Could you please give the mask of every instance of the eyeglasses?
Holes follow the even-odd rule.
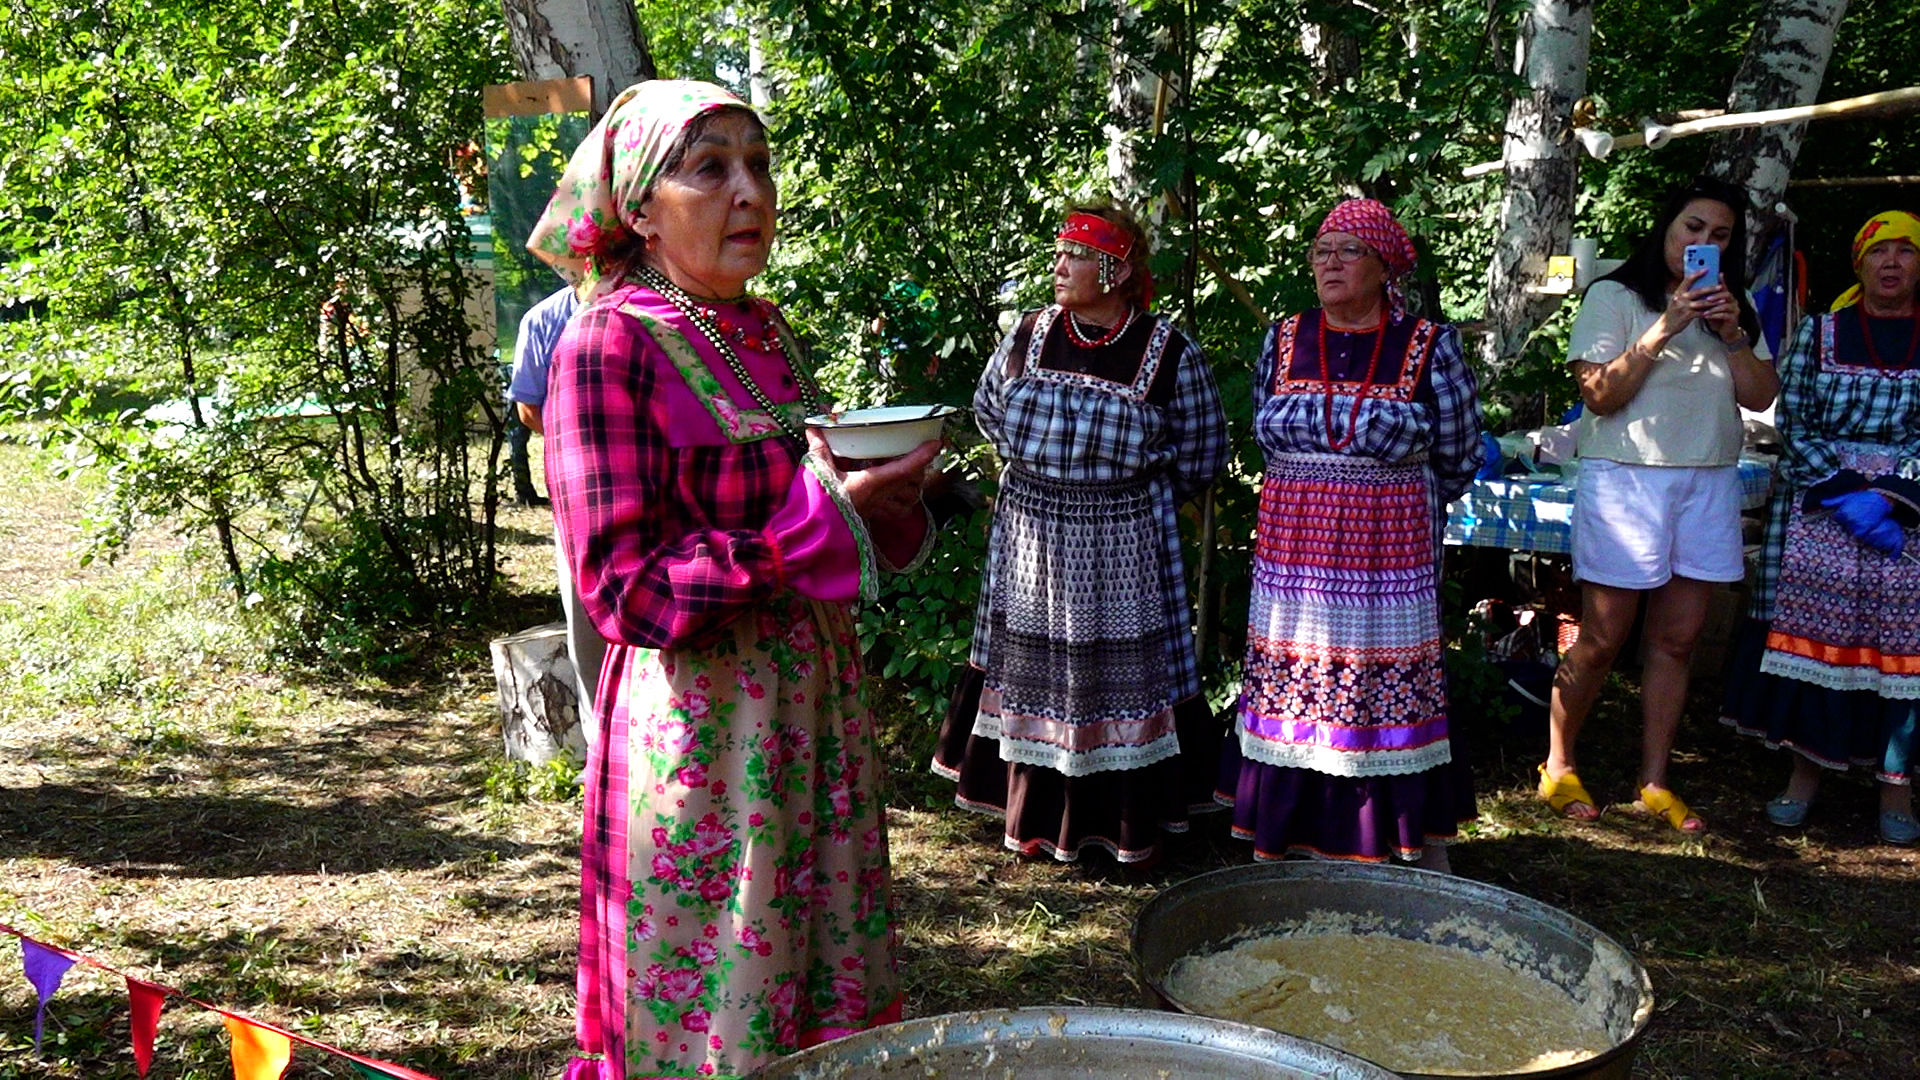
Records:
[[[1310,262],[1316,266],[1332,262],[1342,265],[1350,264],[1375,253],[1370,247],[1356,243],[1348,243],[1337,246],[1326,246],[1316,245],[1310,251]]]

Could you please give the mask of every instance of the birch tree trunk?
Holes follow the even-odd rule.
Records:
[[[1335,22],[1301,22],[1299,26],[1299,39],[1302,51],[1306,55],[1314,70],[1314,94],[1320,102],[1331,109],[1334,93],[1361,72],[1362,59],[1358,40]],[[1335,181],[1343,197],[1365,197],[1373,194],[1353,176],[1336,172]],[[1352,7],[1349,2],[1337,6]]]
[[[1137,5],[1125,2],[1117,7],[1111,38],[1106,129],[1108,146],[1107,165],[1109,185],[1116,200],[1158,221],[1158,192],[1152,190],[1151,177],[1142,172],[1139,157],[1140,145],[1152,137],[1155,99],[1160,79],[1146,67],[1145,58],[1130,54],[1130,47],[1136,39],[1133,29],[1141,16]]]
[[[596,118],[604,113],[612,98],[633,83],[657,77],[649,45],[630,0],[502,0],[515,59],[523,77],[530,81],[590,76],[593,84],[593,113]]]
[[[1525,74],[1530,91],[1514,99],[1508,115],[1503,153],[1506,187],[1500,213],[1501,231],[1489,268],[1486,318],[1490,331],[1482,343],[1482,357],[1496,373],[1520,356],[1529,337],[1562,298],[1533,291],[1545,282],[1547,256],[1570,248],[1579,149],[1572,137],[1572,106],[1583,94],[1593,18],[1590,0],[1532,0],[1516,44],[1516,72]]]
[[[772,88],[766,69],[766,59],[763,41],[765,33],[759,15],[749,15],[747,24],[748,46],[748,76],[750,105],[763,112],[772,104]]]
[[[1848,7],[1848,0],[1777,0],[1764,6],[1727,99],[1728,112],[1739,113],[1814,104],[1832,53],[1837,28]],[[1774,232],[1781,226],[1781,216],[1775,208],[1783,195],[1804,136],[1805,123],[1732,130],[1715,138],[1710,172],[1745,189],[1749,197],[1747,261],[1750,272]]]
[[[1308,22],[1301,24],[1300,35],[1302,49],[1314,67],[1316,88],[1321,97],[1327,96],[1347,79],[1360,74],[1361,58],[1358,41],[1335,24]]]

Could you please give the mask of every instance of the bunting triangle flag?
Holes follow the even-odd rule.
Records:
[[[279,1080],[291,1061],[291,1040],[283,1033],[260,1026],[242,1017],[223,1013],[222,1019],[232,1038],[232,1060],[235,1080]]]
[[[147,1077],[152,1061],[158,1022],[166,994],[159,986],[126,976],[130,1003],[130,1020],[132,1045],[139,1076]]]
[[[349,1059],[362,1075],[372,1080],[435,1080],[435,1078],[403,1066],[386,1061],[359,1056],[342,1051],[336,1051]]]
[[[38,999],[34,1022],[34,1044],[36,1055],[40,1052],[47,1003],[58,988],[65,974],[75,964],[76,959],[25,937],[20,937],[25,976],[35,989]]]

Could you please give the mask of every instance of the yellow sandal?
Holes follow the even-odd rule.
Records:
[[[1687,834],[1702,834],[1706,828],[1705,821],[1693,813],[1685,802],[1672,792],[1648,785],[1640,788],[1639,799],[1633,804],[1636,811],[1656,817],[1664,817],[1673,828]]]
[[[1539,776],[1538,795],[1556,813],[1576,821],[1594,821],[1600,816],[1600,806],[1584,787],[1576,773],[1570,771],[1555,779],[1549,776],[1546,766],[1543,762],[1537,769]],[[1568,807],[1582,804],[1586,805],[1592,813],[1584,815],[1569,812]]]

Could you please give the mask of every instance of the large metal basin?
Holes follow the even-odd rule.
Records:
[[[1097,1077],[1101,1080],[1290,1080],[1321,1077],[1342,1080],[1393,1080],[1394,1074],[1361,1059],[1320,1044],[1246,1025],[1170,1012],[1083,1007],[1046,1007],[948,1014],[884,1026],[825,1043],[755,1070],[750,1080],[907,1080],[911,1078],[1042,1080]]]
[[[1653,1013],[1654,998],[1646,970],[1614,940],[1573,916],[1520,894],[1472,880],[1410,868],[1334,862],[1289,862],[1246,865],[1203,874],[1165,889],[1145,905],[1133,924],[1132,951],[1142,980],[1161,1007],[1190,1013],[1185,1004],[1169,995],[1165,982],[1174,963],[1189,954],[1215,951],[1243,933],[1325,912],[1385,917],[1388,931],[1413,940],[1428,940],[1423,931],[1431,925],[1462,914],[1520,941],[1528,948],[1527,967],[1568,991],[1584,1006],[1600,1010],[1614,1045],[1605,1054],[1576,1064],[1511,1075],[1533,1079],[1624,1080]],[[1604,978],[1585,979],[1598,957]],[[1443,943],[1473,950],[1475,943],[1450,939]]]

